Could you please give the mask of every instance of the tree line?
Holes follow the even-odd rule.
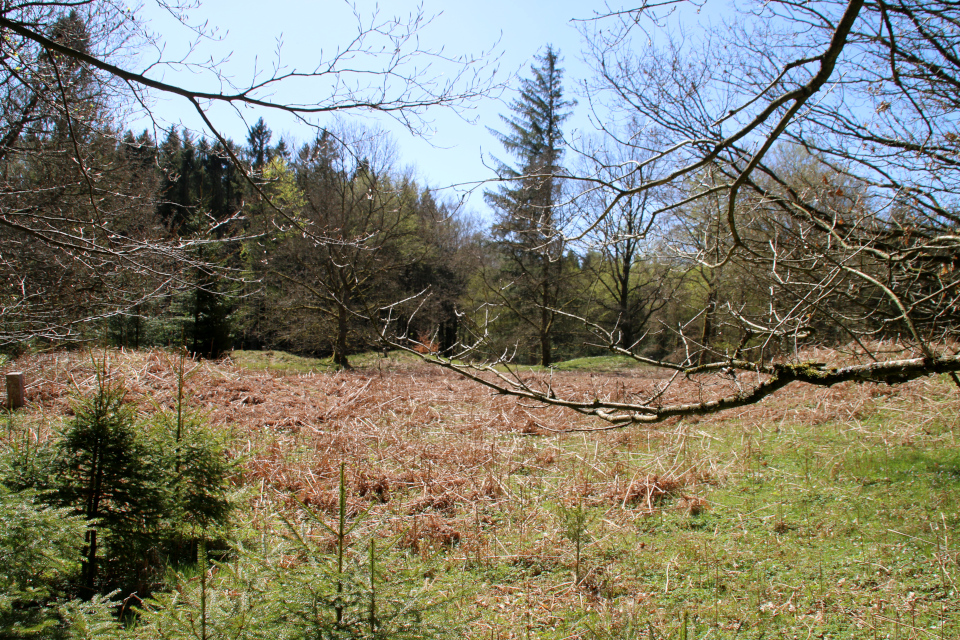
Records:
[[[198,355],[214,357],[231,348],[275,348],[330,357],[347,367],[351,353],[387,345],[441,356],[437,363],[474,376],[454,362],[553,363],[580,355],[610,352],[690,376],[762,374],[752,392],[739,386],[719,407],[762,398],[769,378],[828,384],[845,379],[892,381],[960,368],[951,346],[957,327],[956,105],[955,8],[946,3],[850,1],[811,6],[772,2],[688,39],[677,38],[671,1],[615,11],[581,23],[586,52],[596,71],[585,85],[599,133],[571,144],[563,128],[574,103],[564,85],[560,53],[547,46],[526,72],[496,134],[507,158],[494,164],[501,181],[484,194],[494,216],[488,230],[400,167],[396,148],[382,133],[341,120],[315,121],[312,140],[274,142],[265,119],[254,124],[239,144],[224,136],[210,115],[209,104],[241,104],[306,118],[373,109],[396,117],[416,131],[424,108],[462,105],[496,86],[477,79],[477,59],[461,59],[451,81],[417,76],[418,21],[386,23],[363,33],[393,35],[398,56],[384,61],[382,88],[350,82],[349,50],[336,54],[310,74],[280,72],[237,92],[194,90],[157,79],[152,65],[136,71],[117,53],[140,32],[136,16],[108,3],[23,5],[0,14],[3,106],[0,145],[0,255],[5,281],[0,340],[12,350],[35,340],[58,342],[108,337],[115,345],[182,344]],[[159,139],[124,132],[117,105],[144,102],[147,90],[185,99],[205,121],[207,136],[166,129]],[[334,77],[342,88],[309,105],[277,103],[270,92],[287,81]],[[852,345],[861,370],[839,367],[790,369],[810,345]],[[603,409],[569,400],[570,407],[628,422],[664,418],[658,397]],[[520,378],[492,383],[500,390],[552,403],[551,390],[528,388]],[[890,341],[916,356],[906,366],[882,364]],[[681,412],[716,410],[699,402]]]
[[[344,123],[292,151],[284,139],[272,144],[272,131],[262,119],[252,126],[243,144],[230,143],[253,177],[252,184],[244,179],[220,144],[173,129],[157,145],[146,135],[125,134],[115,148],[125,165],[144,190],[138,216],[175,239],[196,238],[193,254],[196,266],[181,273],[182,285],[161,295],[149,295],[150,274],[137,274],[144,296],[126,309],[120,300],[105,320],[85,326],[78,339],[107,339],[116,346],[184,345],[198,356],[217,357],[232,349],[275,349],[329,358],[345,367],[351,354],[379,347],[379,334],[387,313],[396,319],[393,330],[419,349],[448,355],[484,325],[491,343],[487,353],[509,348],[520,362],[545,364],[597,352],[584,345],[585,333],[568,313],[592,316],[601,322],[644,327],[668,299],[640,299],[648,280],[684,279],[687,266],[632,259],[626,266],[609,253],[557,241],[550,217],[568,215],[561,207],[534,205],[541,189],[556,191],[559,180],[531,178],[527,187],[506,187],[486,195],[498,213],[490,230],[414,179],[411,170],[398,167],[398,149],[385,133]],[[96,314],[77,308],[75,317]],[[623,271],[614,288],[617,267]]]
[[[604,243],[571,243],[561,239],[576,210],[566,199],[563,122],[574,104],[564,96],[559,54],[548,47],[532,68],[499,136],[516,167],[501,161],[502,186],[485,194],[496,216],[490,230],[416,180],[412,169],[401,167],[398,147],[385,132],[339,120],[302,145],[276,139],[262,117],[242,142],[197,136],[174,126],[158,141],[148,133],[120,132],[121,121],[111,122],[93,77],[78,73],[72,89],[101,126],[77,133],[78,123],[65,114],[27,116],[17,141],[2,160],[8,221],[14,208],[32,211],[26,224],[3,226],[9,297],[1,332],[9,349],[22,349],[33,341],[107,340],[118,347],[183,346],[200,357],[217,357],[232,349],[276,349],[331,358],[338,366],[349,366],[349,354],[377,348],[385,320],[392,319],[391,332],[419,350],[449,355],[483,331],[488,341],[483,354],[510,351],[519,362],[544,364],[597,352],[573,314],[624,329],[624,341],[634,344],[657,313],[684,315],[683,307],[696,307],[695,290],[683,301],[670,300],[690,266],[640,258],[635,247],[624,260]],[[53,29],[82,48],[89,39],[86,24],[71,11]],[[661,336],[650,343],[660,356],[677,347]],[[79,150],[83,165],[71,158]]]

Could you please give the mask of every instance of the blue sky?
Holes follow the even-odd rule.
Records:
[[[462,2],[423,0],[423,13],[437,16],[421,33],[422,48],[443,49],[447,55],[478,54],[493,47],[501,53],[500,78],[507,81],[512,73],[526,74],[534,55],[549,42],[562,53],[568,95],[577,98],[577,83],[591,73],[581,59],[581,38],[571,18],[586,18],[607,8],[603,0],[562,0],[550,2],[512,0],[477,0]],[[190,58],[195,62],[230,57],[220,68],[240,86],[253,75],[254,68],[268,68],[277,59],[278,39],[282,39],[279,58],[288,68],[311,69],[324,49],[327,53],[351,39],[358,27],[348,4],[340,0],[302,1],[203,0],[202,6],[190,13],[191,22],[216,27],[220,41],[202,43]],[[492,155],[503,156],[503,149],[486,127],[501,128],[500,114],[508,112],[509,92],[498,99],[483,100],[461,116],[440,110],[429,113],[435,130],[427,140],[415,138],[384,118],[371,119],[393,130],[404,164],[416,165],[421,182],[438,188],[493,178],[493,172],[483,164]],[[281,136],[302,142],[312,137],[310,130],[281,115],[250,110],[237,114],[221,108],[213,112],[214,120],[224,133],[240,143],[246,135],[246,125],[262,115],[274,132],[274,142]],[[142,14],[166,44],[165,59],[181,57],[192,40],[190,32],[164,16],[153,4],[146,4]],[[165,125],[177,121],[199,131],[201,124],[181,100],[164,98],[153,107]],[[363,0],[356,2],[357,11],[366,17],[378,10],[381,17],[409,15],[420,3],[404,0],[377,3]],[[215,80],[203,74],[166,69],[163,78],[198,88],[209,87]],[[576,129],[590,131],[585,103],[582,99],[568,125],[568,136]],[[467,198],[467,208],[486,216],[485,207],[479,190]],[[446,192],[456,197],[464,195],[464,188]]]

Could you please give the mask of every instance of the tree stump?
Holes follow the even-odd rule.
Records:
[[[7,408],[11,410],[16,409],[23,406],[25,402],[25,375],[21,372],[11,372],[6,375],[7,403]]]

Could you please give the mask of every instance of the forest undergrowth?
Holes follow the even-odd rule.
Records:
[[[54,443],[72,419],[77,398],[96,393],[96,358],[105,358],[110,378],[121,383],[141,418],[176,409],[181,379],[186,406],[223,440],[231,466],[232,516],[199,544],[191,562],[170,566],[150,591],[127,599],[125,627],[62,614],[57,623],[78,637],[254,638],[267,618],[296,637],[299,630],[327,625],[336,637],[603,638],[960,638],[959,551],[955,538],[960,512],[959,394],[948,378],[928,378],[897,386],[844,384],[824,390],[797,384],[752,407],[702,418],[607,430],[600,423],[554,407],[532,406],[499,396],[444,371],[397,357],[374,359],[355,371],[305,373],[232,362],[185,361],[165,351],[120,352],[60,352],[24,357],[6,368],[26,372],[28,407],[9,416],[0,432],[0,444],[7,459]],[[643,367],[603,372],[530,372],[576,393],[626,398],[650,393],[659,380]]]

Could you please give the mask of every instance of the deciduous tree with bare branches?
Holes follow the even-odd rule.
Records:
[[[492,88],[490,66],[473,57],[452,57],[420,47],[419,34],[430,22],[421,11],[406,19],[356,15],[356,33],[343,47],[314,61],[308,70],[278,66],[243,85],[235,83],[216,64],[164,58],[164,42],[140,19],[139,9],[112,0],[9,2],[0,7],[0,262],[4,279],[0,305],[0,345],[41,337],[56,340],[81,338],[85,326],[99,318],[132,313],[146,300],[194,285],[198,270],[235,278],[236,274],[197,257],[215,229],[224,230],[224,220],[214,220],[188,237],[174,233],[154,218],[156,186],[135,180],[124,159],[132,145],[122,142],[123,120],[118,114],[128,108],[149,114],[151,96],[163,95],[181,101],[198,114],[210,136],[244,174],[253,193],[264,194],[210,112],[217,105],[247,107],[288,114],[302,122],[319,127],[322,115],[338,112],[373,111],[390,115],[416,134],[428,126],[423,116],[429,108],[463,106]],[[174,16],[186,33],[203,40],[209,33],[190,24],[187,5],[171,0],[156,0],[159,7]],[[187,67],[202,79],[200,87],[165,80],[165,71]],[[298,227],[298,219],[275,205],[278,225]],[[294,87],[310,101],[287,102],[275,97]]]
[[[639,133],[623,143],[641,148],[645,160],[611,164],[606,174],[583,175],[582,185],[607,192],[606,206],[593,214],[599,222],[622,214],[624,202],[655,192],[660,200],[649,216],[672,214],[703,240],[692,244],[689,235],[665,228],[669,252],[725,279],[739,273],[737,287],[751,290],[750,298],[717,297],[700,310],[724,338],[705,344],[694,322],[672,328],[686,345],[685,355],[674,359],[647,359],[625,347],[609,329],[590,322],[598,341],[616,353],[673,373],[647,396],[626,399],[566,397],[546,380],[536,381],[483,364],[434,360],[505,394],[566,407],[619,425],[713,412],[758,402],[786,385],[799,382],[827,386],[846,381],[896,383],[933,374],[956,376],[960,362],[955,340],[960,329],[960,164],[960,13],[951,2],[837,0],[812,2],[758,2],[726,8],[724,24],[692,32],[690,3],[661,1],[583,21],[582,25],[597,72],[588,92],[595,107],[608,109],[602,123],[629,117]],[[845,346],[836,360],[811,358],[805,348],[818,345]],[[696,217],[712,207],[711,224],[703,226]],[[669,26],[676,19],[686,19],[684,32]],[[468,358],[475,344],[465,344],[459,357]],[[661,170],[656,175],[642,174],[655,163]]]

